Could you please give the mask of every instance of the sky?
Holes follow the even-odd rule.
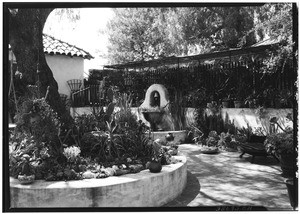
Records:
[[[86,76],[89,69],[101,69],[108,62],[103,58],[99,56],[99,51],[103,53],[107,53],[107,47],[106,47],[108,39],[105,33],[99,33],[99,31],[104,31],[106,27],[108,20],[112,19],[114,14],[111,8],[80,8],[80,19],[75,22],[72,22],[66,18],[60,20],[59,16],[55,15],[55,10],[50,14],[46,22],[44,27],[43,32],[63,41],[76,46],[90,53],[95,58],[90,60],[85,60],[84,65],[84,70]]]

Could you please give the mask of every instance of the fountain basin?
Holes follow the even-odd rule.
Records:
[[[10,178],[10,186],[11,208],[17,208],[28,207],[32,208],[41,207],[47,207],[51,208],[56,207],[156,207],[161,206],[171,201],[181,194],[186,185],[187,177],[187,165],[185,156],[173,156],[177,159],[181,160],[181,162],[169,165],[163,165],[161,173],[151,173],[148,169],[135,174],[127,174],[120,176],[112,176],[107,178],[97,179],[88,179],[72,181],[51,181],[37,180],[33,183],[28,185],[21,185],[17,179]]]
[[[160,124],[162,120],[162,118],[164,114],[164,112],[162,111],[142,111],[142,113],[146,121],[148,121],[150,124],[151,129],[156,131],[157,129],[157,124]]]
[[[184,142],[186,138],[187,134],[186,130],[181,130],[177,131],[155,131],[150,133],[150,136],[152,140],[161,139],[159,140],[166,141],[165,137],[170,133],[172,133],[174,137],[174,141],[173,142],[177,145],[184,143]],[[148,134],[149,136],[149,133]]]

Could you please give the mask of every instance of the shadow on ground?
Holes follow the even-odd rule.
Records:
[[[238,152],[222,152],[213,155],[201,154],[197,145],[186,145],[184,144],[179,146],[179,151],[183,154],[187,156],[187,184],[185,189],[182,194],[172,201],[165,205],[165,207],[194,207],[217,206],[242,206],[263,207],[269,210],[292,210],[284,181],[284,178],[280,177],[281,170],[277,160],[272,157],[255,157],[254,163],[251,163],[251,155],[245,154],[241,159]]]
[[[189,171],[187,171],[187,184],[184,190],[181,195],[176,198],[176,199],[165,205],[164,205],[165,207],[182,206],[187,206],[190,202],[194,200],[199,193],[200,189],[200,184],[198,178],[193,174]]]

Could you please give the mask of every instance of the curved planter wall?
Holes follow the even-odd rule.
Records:
[[[87,179],[76,181],[54,181],[48,182],[41,180],[37,180],[33,183],[29,185],[21,185],[17,179],[11,178],[10,182],[11,208],[28,207],[32,208],[39,207],[156,207],[164,205],[177,197],[182,192],[186,185],[187,177],[187,169],[186,158],[183,156],[174,156],[183,162],[163,166],[161,173],[150,173],[149,170],[144,170],[136,174],[128,174],[120,176],[115,176],[99,179]]]

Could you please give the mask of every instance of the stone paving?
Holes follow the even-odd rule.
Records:
[[[240,153],[236,152],[221,152],[218,154],[200,154],[198,145],[184,144],[179,146],[179,151],[187,156],[187,165],[188,169],[187,186],[181,195],[174,200],[163,206],[166,207],[211,207],[226,206],[230,207],[237,206],[253,206],[252,210],[257,206],[262,206],[268,210],[281,211],[288,211],[293,210],[290,204],[286,186],[284,182],[284,178],[280,176],[281,170],[277,161],[272,157],[255,157],[253,165],[251,162],[251,156],[246,154],[241,158],[239,157]]]

